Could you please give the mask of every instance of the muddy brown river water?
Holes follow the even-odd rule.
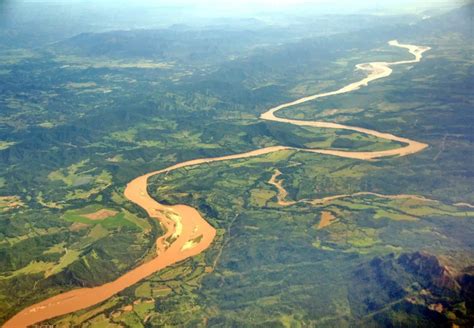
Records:
[[[157,218],[166,232],[156,240],[157,256],[148,262],[139,265],[113,281],[93,288],[79,288],[55,296],[28,307],[22,310],[5,323],[4,328],[20,328],[59,316],[90,307],[104,301],[128,287],[133,285],[165,267],[175,264],[204,251],[210,246],[216,234],[216,230],[204,220],[198,211],[187,205],[166,206],[157,202],[147,192],[148,179],[152,176],[169,172],[181,168],[216,162],[253,157],[285,150],[292,150],[318,153],[363,160],[370,160],[392,156],[404,156],[418,152],[426,148],[426,144],[390,134],[362,128],[327,122],[298,120],[276,117],[275,113],[283,109],[321,98],[350,92],[361,88],[374,81],[391,75],[393,66],[420,62],[422,54],[431,48],[401,44],[396,41],[390,41],[389,45],[408,49],[415,59],[393,62],[375,62],[356,65],[357,69],[367,72],[367,76],[359,81],[352,83],[334,91],[309,96],[271,108],[259,117],[263,120],[279,122],[301,126],[307,126],[323,128],[351,130],[384,139],[404,143],[403,147],[381,151],[363,152],[323,149],[303,149],[284,146],[277,146],[264,148],[243,153],[219,157],[196,159],[176,164],[167,168],[143,175],[131,181],[127,186],[124,193],[126,198],[144,209],[150,217]]]

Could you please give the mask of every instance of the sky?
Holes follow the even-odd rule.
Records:
[[[243,7],[256,8],[267,7],[268,9],[282,7],[309,6],[327,6],[355,8],[367,8],[388,7],[401,9],[406,8],[426,8],[444,6],[452,6],[461,5],[469,0],[233,0],[141,0],[19,0],[19,2],[39,2],[72,3],[99,3],[124,6],[141,4],[165,6],[184,6],[226,8]]]
[[[426,10],[444,11],[467,4],[469,0],[0,0],[0,20],[8,18],[14,13],[24,9],[15,10],[18,4],[33,3],[50,3],[62,5],[62,12],[67,11],[69,15],[91,15],[95,13],[122,18],[128,16],[137,18],[140,12],[147,13],[149,17],[153,12],[166,14],[169,21],[174,17],[178,23],[186,22],[187,17],[194,19],[223,18],[227,17],[236,18],[257,18],[263,20],[270,16],[280,17],[281,15],[296,16],[312,16],[322,14],[373,14],[382,15],[415,14],[424,15]],[[163,11],[163,7],[174,9]],[[144,24],[147,19],[143,16]],[[151,7],[156,10],[147,10]]]
[[[134,4],[140,3],[150,5],[162,5],[179,6],[191,8],[206,8],[211,13],[233,13],[234,15],[245,14],[250,14],[256,12],[298,11],[304,9],[310,9],[310,13],[321,11],[321,13],[341,14],[352,13],[376,13],[391,14],[420,13],[427,10],[446,10],[467,4],[469,0],[133,0]],[[129,0],[93,0],[98,2],[105,1],[111,1],[116,4],[119,3],[130,4]]]

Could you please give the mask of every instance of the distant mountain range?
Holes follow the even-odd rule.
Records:
[[[268,30],[264,33],[254,30],[239,30],[210,28],[199,31],[186,29],[183,24],[169,29],[161,30],[149,30],[145,29],[125,31],[115,31],[100,33],[83,33],[56,43],[49,48],[53,51],[60,54],[70,54],[95,57],[108,57],[121,59],[128,58],[142,58],[166,61],[194,61],[209,60],[218,61],[230,55],[247,51],[249,46],[264,40],[268,43],[269,39],[276,44],[290,36],[279,33],[278,27],[274,29],[275,35],[271,36]],[[359,33],[369,33],[372,37],[378,35],[384,38],[388,36],[408,38],[415,35],[434,34],[449,31],[457,32],[468,35],[473,33],[473,20],[472,16],[474,5],[470,4],[442,15],[421,20],[413,25],[395,23],[382,27],[373,28],[367,27]],[[231,43],[225,41],[230,39],[235,41]],[[329,38],[338,38],[337,34]]]

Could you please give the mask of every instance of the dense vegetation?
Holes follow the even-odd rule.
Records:
[[[148,188],[160,202],[192,204],[218,231],[218,236],[208,252],[160,272],[96,307],[51,321],[90,325],[156,326],[161,325],[273,326],[426,325],[473,324],[473,210],[454,203],[474,203],[472,171],[472,84],[472,36],[462,10],[413,25],[387,25],[349,33],[301,38],[260,26],[257,30],[147,30],[81,34],[57,43],[35,48],[7,47],[5,41],[0,49],[0,298],[0,323],[29,304],[74,287],[99,285],[114,278],[154,255],[154,241],[161,232],[157,223],[123,197],[124,186],[135,176],[188,159],[237,153],[271,145],[372,150],[399,146],[360,134],[336,130],[301,128],[259,121],[258,116],[270,106],[313,93],[333,89],[361,77],[353,68],[356,63],[408,57],[405,51],[386,46],[389,38],[433,47],[421,64],[396,68],[392,76],[356,92],[313,102],[283,111],[281,116],[332,121],[389,132],[430,144],[429,149],[413,156],[366,162],[305,153],[282,152],[256,158],[175,171],[164,179],[157,175]],[[277,168],[292,201],[365,191],[383,194],[418,194],[438,202],[386,199],[370,195],[345,197],[320,205],[300,203],[285,208],[276,203],[277,190],[267,182]],[[337,219],[328,226],[319,228],[322,212],[330,212]],[[108,216],[95,218],[99,210],[107,210]]]

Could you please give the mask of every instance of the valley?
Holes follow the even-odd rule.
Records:
[[[7,322],[4,327],[25,327],[61,315],[80,310],[104,301],[115,294],[149,276],[153,273],[168,266],[200,253],[210,246],[216,232],[202,217],[196,210],[186,205],[179,205],[167,206],[157,202],[147,193],[147,185],[149,177],[161,174],[166,174],[174,170],[197,165],[230,160],[248,158],[285,150],[306,151],[342,157],[368,160],[389,156],[403,156],[420,151],[428,145],[387,134],[355,127],[351,127],[332,123],[290,120],[275,118],[274,113],[279,110],[319,98],[350,92],[368,84],[373,81],[390,75],[392,71],[388,66],[420,62],[423,52],[430,48],[399,44],[397,41],[389,41],[390,45],[408,49],[411,54],[415,56],[414,60],[400,61],[392,63],[379,63],[359,64],[358,68],[362,67],[369,72],[368,77],[335,91],[302,98],[298,100],[275,107],[261,115],[261,119],[293,124],[294,125],[346,129],[364,133],[381,138],[407,143],[409,145],[398,149],[374,152],[349,152],[333,150],[307,149],[296,149],[283,146],[270,147],[240,154],[211,158],[198,159],[176,164],[168,168],[147,174],[135,179],[127,185],[124,193],[126,198],[144,209],[151,218],[156,217],[167,233],[157,239],[157,257],[128,272],[114,281],[98,287],[74,290],[51,298],[25,309]],[[184,245],[200,236],[196,244],[186,249]],[[293,205],[293,203],[284,203],[283,198],[279,201],[279,205]],[[402,195],[388,198],[409,198]],[[342,196],[332,196],[331,201]],[[280,193],[285,191],[280,185]],[[171,217],[176,217],[178,221],[173,221]],[[321,228],[329,224],[322,223]],[[370,195],[380,196],[374,193]],[[311,201],[317,202],[322,200]]]
[[[189,16],[185,24],[165,25],[179,16],[152,16],[157,13],[173,12],[173,8],[151,9],[140,16],[140,26],[132,25],[134,12],[115,11],[102,20],[90,15],[75,16],[88,4],[0,4],[0,9],[20,8],[15,19],[0,20],[0,308],[0,323],[5,326],[50,325],[61,327],[235,327],[317,327],[389,326],[470,327],[474,321],[473,284],[473,213],[474,195],[472,175],[472,35],[468,5],[424,16],[408,15],[283,13],[256,18],[223,20]],[[37,8],[45,8],[40,15],[31,15]],[[34,34],[27,28],[36,21]]]

